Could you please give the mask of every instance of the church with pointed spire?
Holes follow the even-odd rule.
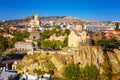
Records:
[[[34,16],[34,17],[30,22],[30,27],[33,28],[40,28],[40,27],[39,14],[38,16],[37,12]]]

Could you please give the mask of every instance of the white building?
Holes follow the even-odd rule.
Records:
[[[39,80],[52,80],[51,77],[51,75],[47,74],[43,74],[45,75],[40,76]]]
[[[27,42],[16,42],[15,44],[15,48],[18,50],[26,50],[31,51],[39,49],[38,48],[38,47],[37,43]]]
[[[0,80],[9,80],[10,77],[10,80],[19,80],[19,74],[15,72],[9,71],[1,71],[0,74]]]
[[[44,74],[39,77],[34,75],[29,75],[31,74],[27,75],[24,75],[21,80],[25,80],[23,79],[27,80],[25,79],[30,80],[52,80],[51,77],[52,76],[48,74]]]
[[[33,28],[39,28],[40,26],[39,16],[40,15],[36,14],[34,15],[34,19],[30,21],[30,27]]]
[[[86,30],[95,32],[99,31],[110,30],[114,30],[114,28],[109,26],[101,26],[89,25],[85,25],[84,28]]]
[[[49,21],[50,26],[53,26],[54,25],[54,21]]]

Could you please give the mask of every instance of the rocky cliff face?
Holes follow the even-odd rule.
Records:
[[[80,63],[80,66],[83,67],[88,63],[90,64],[91,63],[95,64],[98,68],[99,69],[100,69],[101,74],[103,72],[102,65],[104,61],[104,58],[102,50],[100,47],[87,47],[79,51],[77,51],[74,55],[74,62],[76,63]],[[120,50],[115,49],[114,52],[115,53],[112,53],[108,52],[109,57],[112,64],[113,73],[117,73],[120,72],[120,66],[119,68],[120,64],[120,61],[119,63],[120,59]]]
[[[27,68],[29,73],[33,73],[33,70],[36,69],[41,69],[43,71],[54,70],[56,75],[58,74],[59,75],[61,74],[67,64],[72,63],[70,62],[79,63],[80,65],[80,67],[84,67],[88,62],[88,64],[92,63],[96,65],[100,70],[101,74],[103,72],[102,65],[104,61],[104,58],[102,50],[100,47],[90,47],[88,46],[84,48],[84,49],[76,51],[74,54],[67,54],[65,55],[57,53],[58,54],[51,54],[41,53],[43,54],[38,53],[33,55],[29,55],[25,56],[23,60],[22,59],[22,63],[19,67],[18,65],[18,70],[21,71],[22,71],[26,68]],[[120,61],[119,63],[120,59],[120,50],[116,50],[118,49],[114,50],[116,52],[114,53],[108,53],[110,60],[112,63],[113,68],[113,72],[116,73],[120,72]]]

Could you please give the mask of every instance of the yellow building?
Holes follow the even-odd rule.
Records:
[[[76,25],[75,29],[79,31],[82,31],[83,29],[83,25]]]
[[[88,36],[87,37],[87,32],[83,30],[82,25],[76,25],[75,29],[71,29],[71,32],[69,36],[68,37],[68,46],[71,47],[76,47],[76,48],[80,46],[82,42],[83,43],[86,43]]]
[[[59,36],[53,35],[49,38],[45,40],[58,40],[63,42],[66,36]]]
[[[40,26],[39,16],[40,15],[36,14],[34,15],[34,19],[30,21],[30,27],[33,28],[39,28]]]

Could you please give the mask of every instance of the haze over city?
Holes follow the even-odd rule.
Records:
[[[0,7],[0,20],[9,20],[18,19],[33,15],[36,12],[40,14],[40,16],[70,16],[77,17],[83,19],[103,21],[120,21],[120,9],[119,11],[120,5],[119,6],[120,1],[118,0],[86,0],[54,0],[18,0],[1,0]]]

